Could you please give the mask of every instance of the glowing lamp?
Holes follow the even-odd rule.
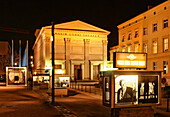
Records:
[[[57,75],[61,75],[66,74],[66,70],[64,69],[55,69],[55,74]]]

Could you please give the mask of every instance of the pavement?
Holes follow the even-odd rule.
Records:
[[[97,92],[90,93],[86,91],[87,92],[80,90],[82,91],[75,89],[71,89],[70,87],[69,92],[69,96],[59,96],[55,97],[55,104],[53,105],[59,105],[65,108],[75,115],[81,117],[110,117],[111,113],[111,112],[110,108],[106,107],[102,105],[102,98],[101,93]],[[161,101],[161,105],[159,105],[155,107],[153,107],[155,113],[154,117],[170,117],[170,112],[167,112],[166,113],[167,107],[167,100],[166,98],[162,98]],[[41,94],[42,95],[44,95],[50,102],[51,96],[47,93],[50,91],[44,90],[39,90]],[[101,91],[99,90],[98,90],[96,91]],[[169,104],[170,105],[170,101]],[[170,106],[168,107],[170,108]],[[170,111],[170,109],[168,110]]]
[[[0,89],[0,117],[59,117],[62,115],[56,109],[45,101],[44,98],[41,97],[41,95],[37,94],[35,91],[29,90],[25,87],[5,87],[1,86]]]
[[[39,90],[38,88],[34,88],[33,90],[28,89],[25,87],[2,87],[1,85],[0,90],[0,117],[110,117],[111,113],[111,109],[102,105],[102,97],[100,92],[99,91],[101,90],[93,89],[91,90],[92,94],[84,90],[82,91],[75,89],[69,89],[69,95],[67,96],[56,96],[55,99],[55,103],[51,105],[51,97],[49,91],[51,90]],[[170,117],[170,112],[166,112],[167,100],[166,98],[162,98],[162,104],[155,107],[154,106],[155,113],[155,117]],[[170,101],[169,104],[170,106]]]

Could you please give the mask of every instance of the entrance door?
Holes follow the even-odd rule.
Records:
[[[82,72],[81,65],[74,65],[74,80],[82,80]]]
[[[101,66],[97,65],[93,65],[93,78],[94,80],[98,80],[99,78],[99,72],[100,68],[99,67]]]

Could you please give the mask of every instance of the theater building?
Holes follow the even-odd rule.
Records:
[[[66,71],[66,75],[69,75],[71,78],[71,80],[96,80],[98,79],[99,71],[104,69],[106,67],[107,63],[107,36],[108,36],[110,32],[102,29],[81,21],[79,20],[75,20],[77,21],[74,21],[58,24],[55,25],[54,33],[55,35],[55,69],[65,69]],[[52,46],[51,45],[51,31],[52,27],[50,26],[46,26],[39,29],[37,29],[35,33],[36,39],[36,40],[33,47],[34,53],[34,67],[35,71],[39,69],[42,73],[43,75],[43,69],[50,69],[51,67],[51,59],[52,61],[51,50]]]
[[[169,86],[170,84],[170,28],[169,24],[170,20],[170,2],[169,0],[151,9],[127,21],[117,26],[118,27],[119,35],[119,47],[118,51],[121,52],[142,52],[147,53],[147,61],[147,70],[159,70],[163,71],[163,77],[167,78]],[[111,48],[111,54],[115,49],[116,48]]]

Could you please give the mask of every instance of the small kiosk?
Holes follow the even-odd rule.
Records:
[[[103,105],[110,107],[112,111],[111,115],[117,117],[121,116],[123,117],[127,117],[130,115],[134,115],[137,117],[142,115],[140,114],[144,114],[147,116],[153,117],[154,115],[153,108],[152,110],[151,106],[155,106],[161,103],[161,71],[157,71],[137,70],[128,69],[130,70],[125,69],[127,70],[123,70],[105,71],[101,72],[103,79]],[[146,69],[146,54],[144,53],[114,53],[114,59],[113,63],[115,68],[120,68],[122,69],[127,68],[133,68]]]
[[[58,95],[63,96],[64,95],[68,95],[68,89],[70,86],[70,76],[68,75],[66,75],[66,70],[64,69],[55,69],[55,77],[54,81],[55,95],[57,96]],[[51,82],[49,83],[52,84]],[[51,76],[50,78],[52,78]],[[49,80],[51,81],[53,80]],[[52,87],[51,85],[50,87]]]
[[[6,86],[14,86],[12,85],[19,86],[27,86],[27,68],[25,67],[6,67]]]

